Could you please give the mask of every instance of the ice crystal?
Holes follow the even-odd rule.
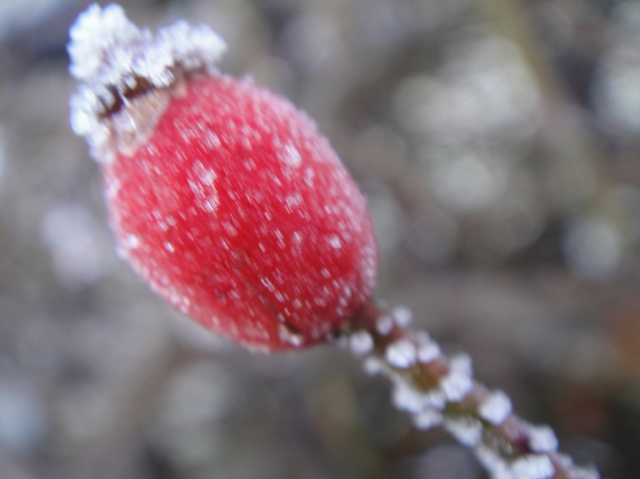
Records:
[[[352,351],[357,355],[361,356],[369,353],[372,349],[374,344],[371,336],[368,332],[364,331],[358,331],[350,336],[349,342]]]
[[[392,331],[394,324],[392,318],[388,316],[383,316],[379,318],[376,324],[376,330],[379,334],[384,335],[388,335]]]
[[[474,447],[478,445],[482,436],[482,424],[477,419],[466,417],[458,419],[449,419],[444,421],[445,429],[449,432],[462,444],[469,447]]]
[[[427,364],[439,357],[441,353],[439,345],[426,336],[426,337],[418,341],[417,355],[419,363]]]
[[[413,422],[415,426],[419,429],[424,430],[441,425],[443,422],[443,416],[441,412],[433,408],[428,407],[413,416]]]
[[[544,455],[530,455],[515,461],[512,466],[513,476],[518,479],[548,479],[553,476],[555,469],[549,457]]]
[[[387,361],[391,366],[399,368],[407,368],[416,362],[416,358],[417,354],[415,346],[409,339],[401,339],[390,344],[387,348],[385,356]]]
[[[450,368],[453,372],[470,377],[472,377],[473,373],[472,362],[471,358],[468,354],[460,353],[450,358],[449,363]]]
[[[396,307],[392,312],[392,316],[398,326],[405,328],[405,327],[409,326],[412,320],[412,313],[410,309],[405,307]]]
[[[456,402],[461,401],[472,388],[473,386],[473,381],[468,375],[459,373],[454,371],[452,371],[440,381],[440,385],[442,390],[449,401]]]
[[[512,408],[511,401],[503,391],[497,391],[489,396],[481,405],[478,412],[481,417],[487,421],[495,425],[501,424],[511,412]]]
[[[426,398],[424,394],[411,387],[402,381],[398,381],[393,391],[392,400],[397,409],[406,411],[410,413],[419,413],[425,408],[426,402]]]
[[[134,135],[146,126],[153,125],[167,101],[152,92],[172,86],[185,74],[200,71],[215,71],[215,66],[226,49],[225,41],[208,26],[190,26],[183,20],[160,30],[155,37],[146,29],[140,29],[127,18],[121,6],[112,3],[102,8],[94,3],[81,14],[71,28],[68,50],[71,61],[69,71],[81,84],[71,99],[71,127],[76,134],[86,137],[95,158],[101,161],[108,161],[114,141],[118,150],[125,142],[124,150],[139,139]],[[146,97],[139,116],[130,104],[141,96]]]
[[[558,446],[558,441],[553,430],[547,426],[529,426],[529,446],[533,452],[541,453],[546,452],[553,452],[557,450]]]
[[[482,465],[491,475],[492,479],[514,479],[509,464],[503,460],[500,456],[497,455],[495,451],[482,444],[480,444],[475,450],[476,457]]]

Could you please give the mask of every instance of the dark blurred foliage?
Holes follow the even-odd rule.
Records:
[[[640,211],[640,4],[634,1],[400,0],[167,0],[124,3],[131,19],[154,28],[179,18],[212,24],[230,43],[223,70],[248,76],[287,96],[316,119],[368,196],[379,235],[381,263],[378,297],[413,308],[417,327],[427,330],[450,351],[468,350],[474,358],[477,377],[508,392],[523,417],[554,426],[565,450],[581,462],[594,462],[608,479],[640,478],[640,294],[639,273]],[[263,479],[393,478],[474,479],[484,477],[472,456],[439,430],[421,434],[390,406],[386,381],[365,376],[357,362],[333,346],[271,357],[254,356],[207,334],[164,306],[117,258],[106,222],[98,166],[90,160],[84,142],[69,132],[67,99],[75,86],[67,73],[67,28],[85,4],[71,0],[1,0],[0,17],[0,479],[186,478]]]

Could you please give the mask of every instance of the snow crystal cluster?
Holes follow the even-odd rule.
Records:
[[[405,327],[409,325],[412,313],[406,308],[397,308],[389,314],[380,316],[374,325],[375,332],[360,330],[353,332],[344,343],[354,354],[364,359],[365,370],[370,374],[384,373],[393,381],[392,402],[397,409],[409,413],[416,428],[425,430],[441,425],[461,444],[473,449],[479,461],[494,479],[551,479],[559,469],[575,479],[598,479],[599,475],[595,470],[576,467],[568,456],[557,453],[558,441],[552,429],[547,426],[533,426],[512,415],[512,403],[503,391],[490,392],[474,382],[471,357],[463,353],[446,359],[447,371],[431,389],[426,390],[412,380],[422,366],[443,359],[439,346],[424,332],[406,334]],[[505,424],[511,416],[514,420],[506,428],[518,428],[519,434],[527,438],[529,453],[513,457],[513,450],[506,437],[494,432]],[[449,406],[466,400],[470,398],[464,408],[472,408],[471,412],[460,414],[460,410]],[[386,337],[383,347],[376,345],[375,334]]]
[[[182,20],[159,30],[155,37],[148,29],[140,29],[127,19],[122,6],[111,4],[103,8],[95,3],[81,14],[71,28],[68,50],[71,61],[70,72],[80,83],[78,90],[71,98],[71,127],[76,134],[85,136],[91,147],[93,156],[100,161],[105,159],[105,149],[114,141],[115,129],[120,126],[133,132],[135,125],[130,124],[141,120],[130,114],[119,119],[119,125],[114,124],[112,116],[120,110],[127,109],[135,98],[146,93],[169,88],[188,72],[215,71],[215,66],[226,49],[225,41],[207,25],[191,26]]]

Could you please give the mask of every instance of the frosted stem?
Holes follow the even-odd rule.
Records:
[[[409,310],[401,307],[389,313],[370,301],[357,315],[344,338],[352,352],[363,360],[365,369],[372,374],[381,373],[393,382],[392,398],[395,406],[411,415],[415,426],[421,430],[441,425],[462,444],[472,449],[479,461],[494,479],[599,479],[596,469],[577,467],[569,456],[557,452],[558,442],[552,429],[547,426],[534,426],[521,419],[513,413],[510,399],[501,391],[491,391],[473,379],[471,360],[466,354],[448,358],[442,354],[438,345],[425,332],[415,332],[407,329],[411,316]]]

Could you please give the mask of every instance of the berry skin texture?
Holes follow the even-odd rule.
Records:
[[[164,300],[205,327],[254,350],[285,350],[325,341],[365,303],[374,288],[377,265],[375,236],[364,198],[325,138],[319,134],[313,122],[287,101],[246,81],[220,75],[197,75],[188,78],[179,94],[173,94],[146,142],[126,154],[118,152],[112,160],[103,163],[106,197],[119,252]]]

